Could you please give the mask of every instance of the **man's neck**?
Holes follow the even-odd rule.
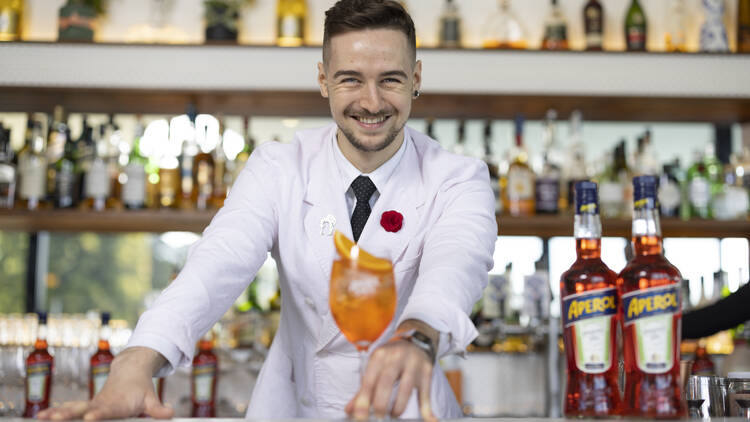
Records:
[[[370,152],[357,149],[348,141],[341,130],[337,130],[337,135],[336,137],[338,146],[345,158],[361,172],[365,174],[371,173],[394,156],[401,146],[404,141],[404,130],[403,128],[394,141],[383,150]]]

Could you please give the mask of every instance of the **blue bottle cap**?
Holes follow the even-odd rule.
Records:
[[[634,208],[639,209],[655,209],[658,202],[657,192],[658,184],[656,176],[645,175],[633,178],[634,198]]]
[[[102,326],[108,325],[110,320],[110,313],[108,312],[102,312],[101,315],[101,322]]]
[[[47,312],[43,311],[39,311],[37,312],[38,318],[38,323],[41,324],[46,324],[47,322]]]
[[[597,183],[590,181],[580,181],[575,183],[574,187],[575,199],[575,214],[598,214],[598,202]]]

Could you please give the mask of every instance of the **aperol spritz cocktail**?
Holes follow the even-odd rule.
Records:
[[[333,262],[330,283],[329,305],[335,321],[344,335],[358,350],[362,359],[371,344],[381,336],[393,319],[397,299],[392,265],[389,260],[375,257],[360,249],[356,244],[341,233],[337,231],[333,237],[340,257]],[[365,368],[360,367],[360,372]]]

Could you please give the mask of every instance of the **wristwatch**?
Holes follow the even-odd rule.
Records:
[[[435,364],[436,358],[436,352],[434,343],[429,336],[415,329],[411,329],[396,334],[392,340],[405,340],[410,342],[426,353],[431,362]]]

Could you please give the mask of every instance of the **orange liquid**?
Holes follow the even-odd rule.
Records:
[[[195,417],[212,418],[216,417],[215,407],[216,395],[216,390],[218,375],[218,359],[216,355],[213,351],[213,345],[211,341],[203,339],[199,341],[199,353],[193,358],[193,371],[191,385],[191,396],[192,406],[191,417]],[[197,377],[203,377],[208,379],[210,383],[210,392],[208,397],[198,397],[196,389]]]
[[[686,409],[682,395],[680,383],[680,353],[679,349],[681,334],[681,312],[679,311],[673,315],[672,333],[673,366],[664,373],[658,374],[645,373],[638,368],[636,361],[636,337],[634,325],[624,327],[624,356],[626,377],[625,396],[626,414],[630,416],[650,418],[680,418],[686,416]],[[662,254],[662,245],[661,238],[656,236],[641,236],[633,238],[635,256],[621,272],[617,281],[620,296],[633,291],[674,284],[678,285],[683,281],[680,273]]]
[[[96,393],[95,389],[94,374],[103,372],[109,374],[109,368],[114,357],[110,350],[109,342],[106,340],[99,340],[98,345],[98,351],[90,358],[90,367],[89,388],[90,398],[93,398]]]
[[[23,418],[35,418],[37,413],[48,408],[50,403],[50,394],[52,383],[52,378],[54,363],[54,359],[49,353],[47,349],[47,341],[40,339],[36,341],[34,349],[26,359],[26,368],[27,372],[26,383],[26,404]],[[28,384],[32,373],[36,377],[44,377],[42,383],[43,387],[41,389],[33,388]],[[42,397],[31,397],[29,394],[32,389],[42,393]]]
[[[354,263],[344,260],[336,260],[333,264],[331,276],[329,303],[334,319],[346,338],[361,351],[367,350],[370,344],[379,338],[393,319],[397,300],[394,279],[392,270],[380,272],[373,271],[359,267]]]
[[[517,50],[522,50],[527,48],[527,44],[523,41],[501,42],[494,40],[487,40],[483,42],[482,48],[487,49]]]
[[[564,413],[566,417],[602,417],[620,415],[623,411],[623,405],[619,392],[617,380],[618,376],[616,337],[617,317],[611,319],[609,346],[611,367],[607,371],[597,374],[586,373],[578,369],[575,360],[575,326],[564,327],[564,340],[568,375],[564,401]],[[617,274],[607,267],[601,259],[601,240],[597,238],[588,239],[580,238],[576,240],[577,259],[568,271],[562,274],[560,283],[561,297],[583,293],[587,291],[616,287]]]

